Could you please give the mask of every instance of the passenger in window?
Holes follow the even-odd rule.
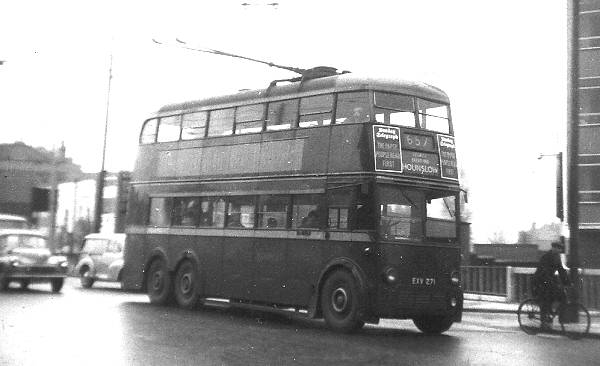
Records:
[[[363,107],[358,106],[353,108],[353,111],[351,116],[345,119],[343,123],[360,123],[366,121],[368,121],[368,116],[366,112]]]
[[[306,217],[303,218],[300,225],[301,228],[319,228],[320,226],[320,221],[319,216],[316,210],[311,210]]]
[[[239,213],[234,213],[236,214],[232,214],[228,215],[227,226],[230,227],[243,227],[242,223],[241,222],[241,214]]]

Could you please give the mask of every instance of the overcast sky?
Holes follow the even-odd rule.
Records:
[[[425,82],[443,88],[451,99],[459,159],[466,174],[475,240],[483,243],[495,233],[503,230],[508,240],[516,240],[517,231],[554,221],[554,158],[537,159],[539,154],[564,150],[566,130],[566,1],[517,0],[323,1],[278,0],[279,6],[266,5],[273,1],[239,1],[141,2],[23,1],[4,2],[0,15],[0,60],[7,60],[0,68],[0,116],[2,123],[1,143],[18,141],[53,149],[64,141],[68,155],[88,173],[100,170],[110,57],[113,53],[113,76],[110,96],[107,171],[132,170],[141,122],[164,104],[233,92],[245,88],[265,88],[271,80],[293,76],[289,72],[240,60],[158,46],[151,39],[173,41],[177,37],[197,45],[303,68],[326,65],[368,76],[385,76]]]

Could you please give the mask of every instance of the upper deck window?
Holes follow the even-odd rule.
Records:
[[[380,123],[410,127],[419,127],[416,123],[415,108],[414,98],[413,97],[396,94],[378,92],[374,92],[375,111],[376,121]]]
[[[145,144],[154,143],[156,139],[157,129],[157,119],[149,119],[151,120],[147,120],[142,128],[142,130],[140,138],[140,143]]]
[[[159,121],[158,134],[157,138],[157,142],[164,142],[175,141],[179,140],[180,135],[181,117],[180,115],[175,116],[161,117]]]
[[[448,106],[437,102],[425,100],[418,98],[418,108],[420,123],[422,128],[448,134],[450,132],[450,128]]]
[[[296,125],[298,110],[298,106],[299,102],[297,98],[292,100],[288,100],[268,103],[268,113],[266,130],[269,131],[289,129]]]
[[[233,133],[234,115],[234,108],[229,108],[227,109],[223,109],[211,111],[210,115],[208,132],[208,136],[219,136],[230,135]]]
[[[300,116],[299,127],[309,127],[325,125],[329,125],[331,122],[331,117],[333,101],[333,95],[322,95],[311,97],[302,98],[300,102]]]
[[[352,92],[350,93],[338,93],[336,113],[336,124],[345,123],[360,123],[370,121],[369,92]]]
[[[208,114],[207,112],[197,112],[195,113],[189,113],[183,115],[182,126],[182,132],[181,136],[182,140],[199,139],[204,137],[205,133],[206,125]]]
[[[235,133],[237,134],[254,133],[261,132],[263,123],[264,113],[264,104],[256,104],[258,105],[241,106],[236,109],[235,124]]]

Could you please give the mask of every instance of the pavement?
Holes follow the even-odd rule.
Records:
[[[508,313],[515,314],[515,321],[517,321],[516,314],[518,309],[519,303],[505,302],[505,301],[490,299],[485,300],[479,299],[469,299],[466,293],[463,308],[463,312],[488,313]],[[588,309],[591,319],[590,331],[588,335],[591,338],[600,339],[600,311],[593,309]]]

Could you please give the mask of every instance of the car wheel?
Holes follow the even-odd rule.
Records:
[[[194,308],[197,304],[200,296],[200,280],[196,266],[191,260],[184,260],[179,267],[175,275],[174,290],[175,300],[180,307],[188,309]]]
[[[365,323],[359,318],[360,308],[360,302],[359,289],[353,276],[348,271],[338,270],[330,275],[326,280],[323,286],[321,296],[321,307],[326,323],[332,328],[337,331],[344,332],[350,332],[361,328]]]
[[[62,278],[56,278],[51,280],[51,284],[52,292],[56,293],[60,292],[62,288],[64,283],[64,279]]]
[[[87,267],[81,272],[80,277],[80,282],[82,287],[85,288],[91,288],[94,282],[94,278],[92,276],[91,270]]]
[[[448,330],[452,326],[453,322],[452,318],[448,316],[424,316],[417,318],[413,319],[413,322],[417,327],[420,330],[424,333],[431,334],[440,334]]]
[[[7,278],[5,274],[0,274],[0,291],[7,291],[9,287],[10,282],[9,278]]]
[[[163,260],[157,259],[152,262],[148,271],[147,284],[146,289],[151,303],[161,305],[165,305],[172,302],[173,290],[173,282],[170,274],[167,268],[166,264]]]

